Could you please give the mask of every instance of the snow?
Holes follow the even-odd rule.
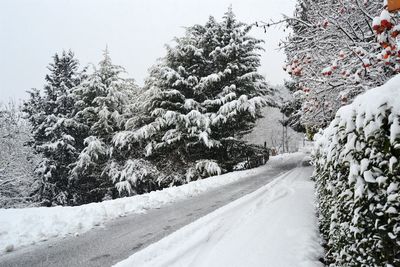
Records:
[[[205,176],[219,175],[223,172],[222,171],[218,164],[216,162],[209,160],[201,160],[196,163],[196,171],[197,169],[200,173],[204,173],[207,175]]]
[[[373,27],[376,27],[381,25],[381,18],[379,17],[374,17],[372,24]]]
[[[322,69],[321,73],[325,75],[332,72],[332,68],[330,67],[324,67],[326,68]]]
[[[334,119],[328,127],[315,136],[314,162],[316,171],[314,176],[317,183],[317,195],[319,199],[319,214],[322,233],[328,245],[326,258],[331,259],[337,266],[358,266],[363,262],[371,263],[371,266],[386,266],[388,262],[395,266],[398,261],[396,254],[400,247],[400,242],[387,242],[386,233],[394,229],[396,236],[400,228],[399,203],[398,199],[399,191],[398,185],[399,181],[398,147],[400,132],[399,120],[400,112],[400,75],[396,75],[383,85],[369,90],[363,94],[356,97],[352,103],[339,109]],[[386,217],[385,212],[391,215]]]
[[[342,126],[346,126],[346,135],[348,132],[349,138],[353,136],[353,129],[355,128],[359,129],[363,127],[366,138],[371,137],[379,131],[381,126],[382,116],[386,110],[391,109],[392,114],[400,114],[400,92],[399,88],[400,80],[400,75],[397,75],[382,86],[371,89],[365,94],[358,96],[351,105],[345,106],[339,109],[334,120],[328,128],[324,130],[323,135],[317,137],[317,146],[334,146],[335,144],[328,140],[330,136],[334,135],[337,129],[336,125]],[[391,144],[395,144],[396,137],[400,136],[400,127],[398,119],[393,119],[390,129],[390,138]],[[357,115],[355,121],[352,120],[356,113]],[[347,154],[350,150],[346,150],[343,154]],[[327,161],[332,158],[328,155]]]
[[[146,194],[89,204],[80,206],[70,207],[44,207],[17,209],[0,209],[0,252],[9,251],[9,247],[17,248],[54,238],[58,238],[69,235],[74,235],[82,233],[113,219],[135,213],[142,213],[149,209],[158,208],[183,199],[198,195],[211,189],[219,187],[245,179],[251,179],[251,175],[256,175],[263,172],[267,168],[284,164],[296,163],[305,156],[301,153],[294,153],[292,154],[284,154],[271,158],[267,165],[257,168],[248,170],[229,173],[200,180],[176,187],[172,187]]]
[[[390,184],[387,189],[387,193],[390,194],[393,192],[394,192],[398,190],[398,184],[393,182],[391,183]]]
[[[364,180],[369,183],[376,183],[376,180],[375,180],[371,171],[365,171],[364,174]]]
[[[178,266],[209,266],[266,266],[270,267],[287,266],[324,266],[318,260],[323,254],[323,248],[321,247],[314,206],[313,182],[310,182],[311,168],[297,168],[284,174],[262,188],[235,201],[215,211],[184,227],[163,239],[134,254],[124,261],[117,263],[114,267],[143,266],[150,266],[154,267],[165,266],[171,267]]]
[[[387,11],[389,10],[383,9],[381,13],[380,18],[381,21],[385,20],[387,21],[391,21],[391,17],[389,12]]]

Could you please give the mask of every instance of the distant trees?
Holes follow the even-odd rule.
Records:
[[[32,148],[25,144],[30,141],[30,126],[23,118],[23,114],[15,104],[11,102],[7,105],[0,105],[0,207],[18,207],[32,204],[34,200],[32,197],[33,190],[37,186],[33,172],[36,165],[40,159],[33,152]]]

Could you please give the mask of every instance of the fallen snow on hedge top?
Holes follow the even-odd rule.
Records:
[[[327,262],[335,266],[399,266],[398,250],[400,251],[400,161],[400,75],[397,75],[382,86],[370,90],[356,98],[352,104],[342,107],[337,113],[335,118],[325,130],[316,136],[316,144],[314,153],[315,161],[315,175],[319,205],[319,216],[321,231],[328,244],[327,257]]]
[[[158,208],[177,201],[194,196],[215,188],[244,179],[250,178],[254,175],[260,174],[268,168],[295,163],[300,161],[305,155],[301,153],[295,153],[291,154],[284,154],[271,158],[267,165],[257,168],[243,171],[239,171],[192,182],[181,186],[168,188],[158,191],[154,191],[146,194],[112,200],[73,207],[48,207],[16,209],[0,209],[0,252],[9,251],[22,246],[32,244],[52,238],[61,237],[66,235],[82,233],[87,231],[110,220],[133,213],[142,213],[149,209]]]
[[[331,151],[333,147],[337,145],[337,139],[333,140],[334,142],[327,140],[338,130],[336,128],[345,127],[345,133],[351,133],[356,129],[363,129],[363,132],[366,138],[371,137],[379,130],[381,129],[382,120],[385,116],[386,110],[391,110],[391,114],[389,117],[389,123],[391,124],[390,133],[390,143],[398,148],[400,145],[396,139],[400,134],[399,118],[400,112],[400,75],[397,75],[385,84],[370,90],[366,93],[355,98],[352,104],[340,108],[336,114],[335,118],[328,128],[325,129],[322,135],[317,133],[316,138],[316,147],[327,146],[328,150]],[[348,142],[345,153],[354,148],[354,142]],[[332,158],[333,153],[327,153],[328,160]]]
[[[360,128],[364,128],[364,133],[367,137],[372,135],[379,129],[386,110],[391,109],[392,114],[389,118],[389,123],[393,123],[390,132],[390,139],[392,144],[394,143],[396,137],[400,136],[400,130],[398,116],[400,113],[400,75],[397,75],[382,86],[370,90],[365,94],[361,95],[355,99],[352,105],[345,106],[338,111],[337,116],[341,116],[341,120],[346,119],[347,131],[352,131],[353,127]],[[355,125],[352,120],[352,116],[357,115]],[[375,118],[376,123],[369,123]]]

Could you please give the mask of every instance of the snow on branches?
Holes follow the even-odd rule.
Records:
[[[260,116],[260,108],[268,103],[262,96],[269,92],[265,79],[256,71],[260,64],[260,57],[257,51],[261,49],[261,41],[247,35],[251,27],[237,21],[230,9],[225,15],[221,23],[216,22],[214,18],[210,18],[205,26],[198,25],[188,28],[185,37],[177,38],[175,47],[168,47],[167,54],[161,61],[150,70],[150,76],[146,82],[147,93],[151,95],[150,102],[144,103],[143,107],[150,116],[150,122],[146,123],[131,133],[118,134],[114,140],[116,145],[124,147],[124,137],[140,142],[146,142],[146,155],[150,156],[160,150],[165,151],[177,149],[183,157],[192,157],[187,150],[194,147],[208,150],[220,146],[222,138],[232,137],[252,128],[256,119]]]
[[[144,100],[139,105],[140,114],[134,127],[127,127],[113,136],[114,151],[142,151],[147,160],[154,163],[162,171],[167,174],[158,184],[180,184],[191,180],[220,174],[226,170],[218,164],[233,160],[228,158],[228,146],[232,146],[242,134],[252,129],[256,120],[260,117],[260,108],[272,102],[269,98],[272,93],[264,79],[257,71],[260,61],[261,41],[248,35],[251,27],[237,20],[230,9],[219,23],[211,16],[205,25],[196,25],[189,27],[183,37],[175,39],[176,45],[167,47],[167,55],[150,69],[150,74],[145,83],[145,91],[141,94]],[[129,192],[129,186],[125,179],[119,186]]]
[[[222,174],[222,170],[218,163],[213,160],[205,160],[204,159],[196,161],[195,165],[187,170],[186,174],[186,178],[187,182],[189,182],[195,179],[202,178],[204,178],[216,175],[220,175]]]
[[[78,62],[71,53],[63,53],[61,57],[56,54],[50,68],[50,73],[46,78],[47,84],[43,95],[36,90],[31,92],[31,98],[25,104],[25,110],[33,127],[34,148],[45,157],[36,170],[43,185],[39,194],[43,203],[47,205],[73,205],[99,201],[124,195],[136,194],[184,182],[187,169],[193,166],[198,178],[218,174],[230,169],[227,165],[235,165],[235,155],[231,151],[238,139],[253,128],[257,119],[261,117],[261,107],[272,103],[271,97],[273,90],[269,88],[263,76],[259,74],[261,41],[248,35],[252,27],[238,21],[230,8],[220,23],[211,17],[205,25],[195,25],[188,28],[184,36],[175,40],[176,44],[167,48],[167,55],[151,68],[143,90],[139,89],[132,80],[123,77],[124,68],[113,64],[107,50],[102,61],[92,70],[78,71]],[[244,149],[246,144],[240,143]]]
[[[120,195],[133,195],[142,193],[147,192],[157,187],[156,186],[157,182],[162,180],[163,175],[156,169],[154,165],[147,161],[143,159],[129,159],[122,166],[116,162],[112,162],[108,170],[108,174],[112,180],[116,187]]]
[[[39,157],[35,155],[33,149],[25,144],[31,140],[30,131],[31,129],[29,124],[23,117],[22,113],[15,104],[11,102],[7,105],[0,104],[0,208],[23,207],[34,204],[34,200],[31,196],[37,186],[34,171],[35,166],[39,161]]]
[[[399,72],[400,55],[397,45],[397,36],[399,31],[397,14],[390,14],[385,8],[385,3],[380,1],[343,0],[339,1],[311,1],[299,0],[293,17],[285,17],[282,21],[263,24],[269,26],[279,23],[286,23],[292,30],[288,38],[282,41],[281,45],[287,56],[287,62],[283,68],[290,74],[298,86],[298,90],[302,90],[305,94],[305,98],[301,100],[302,106],[299,111],[301,122],[306,128],[317,130],[316,129],[327,126],[340,106],[350,103],[357,95],[371,88],[381,85],[394,75]]]
[[[82,203],[97,201],[101,201],[102,199],[112,197],[112,182],[116,180],[109,176],[112,167],[114,146],[113,141],[115,133],[124,129],[124,125],[130,116],[132,98],[137,88],[131,79],[122,78],[122,74],[126,71],[121,67],[113,64],[110,57],[107,48],[104,53],[104,59],[100,61],[98,69],[94,69],[93,73],[89,74],[83,82],[73,90],[73,95],[77,102],[74,118],[81,126],[85,131],[81,133],[83,141],[79,157],[73,165],[72,174],[72,183],[81,191],[76,198]],[[118,191],[122,186],[117,186]]]
[[[38,199],[43,205],[64,204],[72,204],[73,193],[69,189],[69,179],[71,166],[77,158],[80,152],[77,145],[79,139],[77,133],[81,130],[78,123],[73,119],[74,113],[74,99],[72,93],[73,88],[78,85],[83,77],[82,72],[78,71],[78,62],[71,51],[67,52],[64,51],[61,55],[55,54],[53,57],[53,61],[49,66],[50,73],[46,76],[46,82],[43,95],[37,90],[30,91],[30,98],[24,104],[23,111],[27,114],[27,118],[32,126],[32,132],[33,138],[32,145],[35,151],[43,156],[43,160],[37,167],[35,172],[39,176],[37,193]]]

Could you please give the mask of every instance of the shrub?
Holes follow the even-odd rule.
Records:
[[[337,113],[335,118],[325,130],[316,135],[316,147],[313,153],[315,168],[314,178],[316,182],[318,202],[320,229],[327,243],[326,261],[333,266],[400,266],[400,193],[399,189],[400,177],[400,126],[399,122],[400,112],[400,76],[398,75],[382,86],[371,90],[356,98],[352,104],[342,107]]]

